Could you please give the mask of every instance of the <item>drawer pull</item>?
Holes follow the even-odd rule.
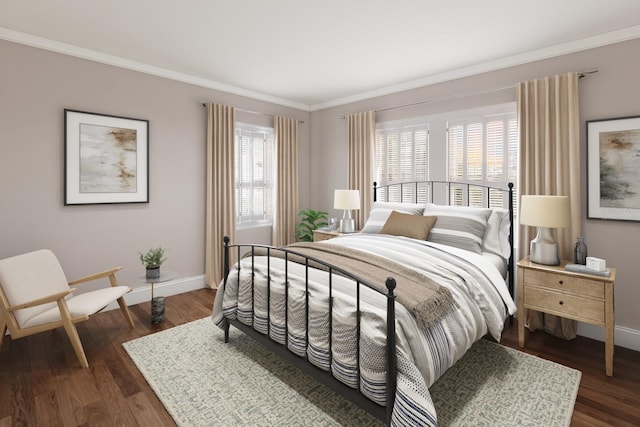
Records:
[[[559,283],[561,286],[563,284],[563,280],[559,280],[558,284]]]
[[[564,303],[561,299],[559,302],[560,305],[563,305]]]

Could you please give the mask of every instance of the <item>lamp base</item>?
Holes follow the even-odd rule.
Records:
[[[353,233],[355,232],[355,228],[354,219],[352,218],[342,218],[340,221],[339,232],[344,233]]]
[[[557,244],[551,235],[550,229],[545,227],[539,227],[537,237],[530,242],[530,261],[538,264],[551,265],[560,265],[560,260],[558,254],[558,246]]]

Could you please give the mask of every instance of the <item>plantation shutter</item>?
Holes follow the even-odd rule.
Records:
[[[462,185],[450,185],[450,193],[451,203],[455,205],[483,206],[498,207],[506,206],[507,200],[505,194],[499,191],[489,191],[480,186],[494,186],[501,183],[515,182],[517,178],[518,151],[518,128],[515,113],[506,113],[473,118],[450,121],[447,128],[448,180]]]
[[[236,143],[235,168],[236,190],[236,220],[238,224],[259,221],[271,220],[273,216],[274,155],[273,130],[238,123],[235,132]]]
[[[418,123],[414,120],[379,124],[376,133],[376,180],[380,186],[396,183],[424,180],[429,179],[429,136],[428,123],[424,122]],[[381,191],[378,195],[378,201],[405,202],[427,202],[427,188],[424,184],[417,187],[413,185],[397,186],[385,191]]]

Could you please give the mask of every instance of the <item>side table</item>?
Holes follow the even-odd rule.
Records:
[[[157,324],[163,322],[165,319],[165,297],[161,296],[154,296],[154,284],[165,282],[175,279],[177,277],[177,273],[172,271],[161,271],[160,276],[157,278],[148,279],[146,275],[138,277],[138,281],[142,283],[150,283],[151,287],[151,324]]]
[[[568,261],[563,261],[557,266],[550,266],[533,263],[528,257],[518,262],[518,291],[517,295],[518,315],[518,333],[519,347],[524,348],[526,339],[525,328],[525,309],[530,309],[604,327],[605,331],[605,371],[607,376],[613,376],[614,345],[615,341],[614,286],[616,269],[610,266],[610,276],[605,276],[567,271],[565,267]]]

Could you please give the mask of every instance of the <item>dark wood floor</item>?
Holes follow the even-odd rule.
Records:
[[[130,307],[135,323],[135,329],[128,328],[119,310],[102,313],[77,326],[90,364],[90,369],[81,369],[66,335],[62,329],[16,340],[7,337],[0,351],[0,426],[95,426],[99,425],[148,426],[174,425],[170,416],[121,347],[123,342],[210,315],[215,291],[204,289],[166,298],[166,321],[159,325],[150,325],[150,304],[146,303]],[[529,336],[526,352],[581,370],[582,378],[572,422],[572,426],[629,425],[640,425],[640,353],[616,347],[613,379],[606,377],[604,371],[604,344],[581,337],[571,341],[564,341],[538,332]],[[506,328],[503,337],[503,344],[517,348],[517,329],[515,324]]]

